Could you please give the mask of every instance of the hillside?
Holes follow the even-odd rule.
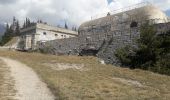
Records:
[[[56,97],[57,97],[61,100],[168,100],[170,97],[170,76],[166,76],[157,74],[151,72],[139,70],[132,70],[125,68],[121,68],[110,65],[104,65],[100,64],[99,59],[92,57],[88,57],[66,56],[62,56],[46,55],[35,53],[27,53],[7,51],[1,51],[0,54],[1,57],[6,57],[17,60],[31,67],[48,86]]]
[[[4,45],[5,46],[13,46],[17,44],[19,37],[13,37],[9,42]]]

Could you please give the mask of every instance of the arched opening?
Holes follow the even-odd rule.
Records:
[[[95,49],[82,49],[80,53],[78,54],[81,56],[96,56],[99,51]]]
[[[133,21],[130,26],[132,28],[138,27],[138,23],[134,21]]]

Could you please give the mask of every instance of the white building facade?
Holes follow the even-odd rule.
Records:
[[[38,44],[39,43],[43,43],[49,41],[60,39],[62,39],[76,37],[78,36],[78,32],[77,32],[70,30],[62,28],[60,28],[52,26],[45,24],[40,23],[36,23],[34,24],[29,27],[22,29],[21,30],[20,43],[18,44],[18,48],[22,50],[35,50]]]

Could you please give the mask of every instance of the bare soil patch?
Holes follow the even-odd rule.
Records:
[[[82,71],[86,71],[89,69],[85,68],[84,64],[76,64],[62,63],[44,63],[44,65],[46,65],[47,67],[47,65],[53,69],[54,70],[60,71],[65,70],[71,69],[76,70]]]
[[[127,85],[140,87],[144,87],[140,82],[133,80],[121,78],[115,77],[113,79],[116,81],[122,82],[122,83]]]

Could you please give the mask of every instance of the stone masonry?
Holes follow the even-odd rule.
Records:
[[[43,49],[48,48],[48,53],[57,54],[65,54],[70,55],[68,54],[77,55],[91,55],[96,56],[102,59],[107,63],[112,64],[117,64],[118,62],[114,54],[117,49],[125,46],[128,45],[136,46],[135,40],[139,38],[140,38],[140,28],[144,23],[149,22],[149,24],[151,24],[155,26],[153,27],[157,30],[158,34],[163,33],[169,30],[170,30],[170,26],[169,19],[163,12],[154,6],[152,5],[146,5],[141,7],[132,9],[130,10],[112,15],[108,15],[104,17],[86,22],[82,24],[79,28],[79,32],[78,37],[75,37],[67,39],[59,40],[55,40],[47,42],[42,45],[39,46],[39,49]]]

